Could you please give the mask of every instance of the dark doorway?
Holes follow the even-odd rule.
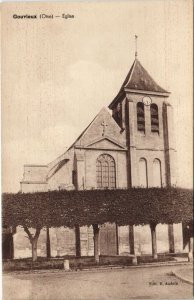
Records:
[[[100,227],[100,254],[103,255],[116,255],[118,254],[118,250],[117,233],[117,228],[116,224],[114,224],[106,223]]]

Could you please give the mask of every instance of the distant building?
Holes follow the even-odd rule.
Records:
[[[67,151],[48,165],[25,165],[23,178],[21,182],[21,192],[31,192],[64,189],[91,189],[141,187],[158,187],[176,185],[176,154],[174,141],[172,108],[168,101],[169,93],[158,85],[151,77],[136,58],[119,92],[109,106],[112,111],[112,117],[107,109],[103,108]],[[115,224],[103,224],[100,231],[100,255],[122,255],[135,252],[141,254],[151,253],[151,235],[149,226],[124,226],[120,227]],[[93,228],[83,227],[75,229],[61,228],[50,228],[51,256],[60,256],[68,254],[75,255],[75,241],[80,238],[81,246],[81,255],[93,255]],[[182,224],[164,225],[158,224],[157,229],[158,252],[178,252],[183,250]],[[14,235],[14,258],[31,256],[31,246],[24,231],[20,227]],[[38,255],[46,256],[46,230],[42,230],[38,244]]]

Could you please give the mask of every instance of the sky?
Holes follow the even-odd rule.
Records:
[[[169,100],[174,109],[174,120],[177,155],[177,186],[192,187],[192,169],[193,165],[192,150],[192,107],[193,92],[192,87],[192,57],[193,53],[192,44],[192,1],[182,0],[137,0],[139,1],[75,2],[71,3],[59,2],[41,2],[2,3],[2,101],[2,192],[18,192],[23,175],[23,164],[47,164],[63,153],[98,113],[102,107],[107,107],[118,92],[134,60],[135,54],[135,35],[138,35],[138,58],[144,67],[160,86],[171,92]],[[44,14],[58,16],[65,14],[74,15],[74,18],[14,19],[13,14],[19,15],[32,14]]]

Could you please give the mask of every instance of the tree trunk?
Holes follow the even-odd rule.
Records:
[[[168,224],[168,230],[169,246],[169,252],[171,253],[175,253],[174,238],[174,233],[173,224]]]
[[[48,226],[46,229],[47,236],[46,243],[47,258],[50,258],[51,256],[50,240],[49,228]]]
[[[31,234],[27,226],[23,226],[23,227],[25,231],[28,235],[30,242],[32,246],[32,260],[34,263],[37,259],[37,244],[41,229],[40,227],[37,227],[34,236]]]
[[[158,224],[152,223],[150,225],[151,232],[152,244],[152,255],[154,259],[157,259],[158,258],[157,251],[157,247],[156,232],[156,225]]]
[[[31,242],[32,248],[32,260],[33,262],[37,261],[37,245],[38,239],[36,238],[37,239],[33,238]]]
[[[133,225],[129,225],[129,242],[130,254],[135,254],[134,243],[134,229]]]
[[[117,223],[115,223],[116,225],[116,254],[119,255],[119,240],[118,231],[118,227]]]
[[[13,238],[13,234],[11,234],[10,245],[10,258],[13,259],[14,257],[14,245]]]
[[[92,227],[93,225],[94,240],[94,255],[95,261],[98,265],[99,263],[99,229],[98,224],[93,224]]]
[[[80,257],[81,255],[81,250],[80,235],[80,229],[79,225],[76,225],[75,227],[75,231],[76,245],[76,257]]]
[[[193,237],[190,236],[188,246],[189,246],[188,261],[191,262],[193,261]]]

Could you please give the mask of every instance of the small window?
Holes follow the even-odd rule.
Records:
[[[137,104],[137,127],[138,131],[144,132],[145,134],[145,120],[144,105],[144,104],[140,102],[138,103]]]
[[[156,132],[159,133],[159,123],[158,110],[158,106],[155,104],[151,104],[150,110],[151,116],[151,130],[152,132]]]
[[[161,164],[160,160],[156,158],[155,160],[154,158],[153,165],[153,187],[162,187],[162,183],[161,168]]]
[[[147,188],[148,186],[148,182],[147,167],[147,162],[145,158],[141,158],[139,161],[139,183],[140,187],[142,187]]]

